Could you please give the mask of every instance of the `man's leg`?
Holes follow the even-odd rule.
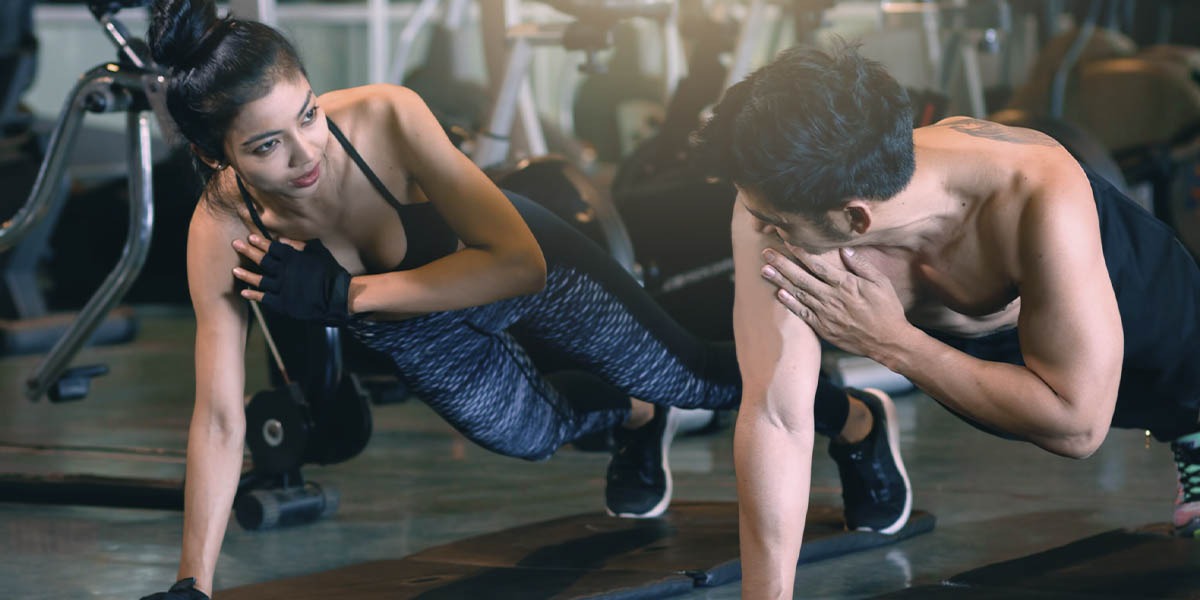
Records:
[[[844,511],[847,528],[853,530],[868,530],[888,534],[896,533],[907,523],[912,507],[911,485],[899,451],[899,430],[893,403],[887,394],[879,390],[842,390],[822,376],[818,383],[814,406],[814,417],[817,432],[830,438],[828,452],[837,464],[843,488]]]

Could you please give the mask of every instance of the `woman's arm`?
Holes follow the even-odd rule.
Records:
[[[814,332],[801,320],[795,318],[774,299],[775,287],[761,278],[762,252],[769,240],[755,226],[755,220],[739,203],[735,207],[732,228],[735,269],[734,329],[737,354],[743,381],[743,394],[735,431],[734,449],[739,503],[740,543],[743,571],[743,597],[749,599],[791,598],[808,506],[814,433],[813,406],[821,350]]]
[[[230,241],[246,235],[245,228],[234,219],[216,214],[202,200],[194,213],[189,230],[187,254],[188,281],[197,323],[195,354],[196,397],[188,440],[183,539],[178,578],[196,577],[198,588],[211,595],[213,576],[242,468],[245,423],[244,404],[244,349],[246,341],[247,313],[245,302],[238,295],[231,272],[238,262],[237,254],[229,247]]]
[[[388,130],[399,139],[400,159],[437,210],[466,246],[463,250],[414,270],[354,277],[350,284],[349,305],[350,313],[373,312],[380,316],[418,314],[476,306],[515,296],[537,292],[545,285],[546,264],[539,245],[520,215],[496,185],[460,151],[451,144],[440,125],[419,96],[402,86],[378,85],[368,89],[386,100],[385,104],[371,109],[381,128]]]

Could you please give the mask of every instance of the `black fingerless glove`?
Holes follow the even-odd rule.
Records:
[[[209,596],[200,590],[195,589],[195,578],[186,578],[177,582],[166,592],[160,592],[143,597],[141,600],[211,600]]]
[[[340,266],[332,255],[318,239],[307,241],[303,251],[298,251],[288,245],[273,241],[260,263],[262,279],[258,288],[264,293],[261,304],[283,315],[301,320],[322,322],[327,325],[340,326],[350,321],[351,316],[348,311],[348,295],[351,276]]]

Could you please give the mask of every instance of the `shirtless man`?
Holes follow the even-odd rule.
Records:
[[[736,273],[735,334],[744,388],[735,437],[745,598],[790,598],[808,501],[815,416],[847,402],[846,395],[818,387],[819,339],[875,360],[905,376],[948,409],[984,430],[1035,444],[1063,457],[1085,458],[1097,450],[1111,426],[1146,429],[1173,446],[1181,478],[1174,522],[1182,534],[1193,535],[1200,523],[1200,269],[1168,228],[1078,163],[1061,145],[1039,132],[957,117],[914,131],[908,96],[879,64],[863,59],[853,47],[833,50],[793,49],[729,90],[696,139],[696,150],[713,174],[731,181],[739,189],[732,226]]]

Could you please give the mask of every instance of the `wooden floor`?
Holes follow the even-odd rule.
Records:
[[[1174,469],[1166,445],[1145,446],[1142,431],[1114,431],[1099,452],[1083,462],[1054,457],[1031,446],[992,438],[965,425],[922,394],[898,398],[903,451],[915,489],[915,506],[938,516],[936,531],[895,545],[800,567],[795,581],[798,598],[863,598],[942,580],[971,569],[1041,551],[1108,530],[1168,520],[1175,492]],[[467,442],[418,401],[376,408],[376,431],[364,455],[342,465],[306,469],[311,479],[340,488],[341,509],[333,519],[289,530],[251,533],[230,524],[215,580],[217,590],[411,554],[434,545],[538,521],[601,509],[606,456],[567,449],[539,464],[496,456]],[[105,361],[113,372],[95,382],[91,397],[73,404],[28,403],[20,393],[37,357],[0,360],[0,470],[9,473],[88,473],[142,477],[180,477],[192,396],[192,320],[186,311],[139,306],[144,328],[134,344],[89,350],[76,363]],[[0,503],[0,599],[133,598],[165,588],[174,581],[180,536],[179,512]],[[731,431],[677,441],[671,453],[677,499],[735,500]],[[819,439],[813,478],[814,503],[840,503],[837,472]],[[251,341],[249,390],[266,385],[262,343]],[[740,597],[736,583],[681,597],[720,599]],[[73,450],[48,452],[29,445],[70,445]],[[110,451],[118,449],[161,449],[155,452]]]

